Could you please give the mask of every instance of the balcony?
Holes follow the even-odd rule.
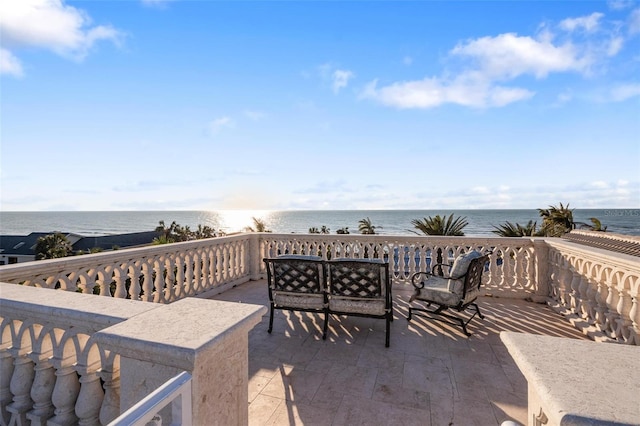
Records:
[[[499,424],[507,419],[527,423],[527,383],[499,337],[501,330],[636,345],[640,342],[640,259],[557,239],[244,234],[227,237],[0,267],[0,281],[31,287],[58,288],[67,292],[19,288],[19,295],[2,293],[2,341],[0,345],[2,412],[2,424],[16,423],[49,424],[106,424],[127,408],[127,399],[144,396],[150,389],[139,390],[130,379],[135,373],[156,387],[180,371],[194,373],[194,419],[207,419],[202,407],[228,406],[209,383],[213,379],[206,368],[221,369],[218,361],[198,365],[198,350],[213,347],[205,342],[229,342],[224,332],[213,335],[197,346],[192,360],[176,341],[175,330],[194,331],[199,337],[218,324],[214,318],[222,308],[230,310],[223,315],[230,323],[252,317],[237,333],[248,335],[243,347],[248,353],[248,373],[238,398],[249,403],[238,407],[239,423],[260,424]],[[351,317],[334,318],[327,341],[322,340],[318,317],[311,314],[277,312],[272,335],[267,333],[263,315],[267,301],[262,257],[291,252],[336,257],[380,257],[389,260],[393,272],[394,310],[390,348],[384,348],[384,321]],[[492,251],[491,264],[485,276],[480,306],[487,318],[470,323],[471,338],[466,337],[457,329],[421,318],[405,321],[410,287],[406,279],[412,272],[425,269],[439,250],[448,261],[469,248]],[[216,302],[216,310],[197,311]],[[102,297],[74,293],[94,293]]]

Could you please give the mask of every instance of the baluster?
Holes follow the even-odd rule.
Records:
[[[29,356],[35,364],[35,375],[30,395],[34,402],[33,409],[27,413],[27,418],[31,421],[31,425],[45,426],[48,419],[54,414],[54,408],[52,402],[52,396],[56,380],[54,367],[50,361],[52,351],[49,350],[43,353],[33,351]]]
[[[583,318],[588,318],[589,306],[589,301],[587,293],[590,285],[587,277],[580,274],[578,278],[578,299],[577,314]]]
[[[632,322],[630,333],[630,338],[628,343],[638,345],[640,345],[640,308],[639,303],[640,277],[635,277],[635,283],[631,285],[632,290],[631,299],[632,306],[629,312],[629,317]]]
[[[548,253],[548,275],[549,279],[548,283],[549,287],[549,295],[553,300],[557,301],[558,299],[557,270],[556,257],[556,253],[553,248],[549,248]],[[537,279],[544,279],[544,277],[537,277]]]
[[[10,390],[14,400],[6,407],[11,416],[10,425],[27,425],[26,413],[31,410],[33,406],[33,402],[30,396],[30,392],[34,379],[35,374],[33,361],[27,356],[26,352],[31,349],[30,346],[26,348],[10,348],[14,361],[14,368],[10,383]]]
[[[516,247],[510,247],[508,251],[509,253],[509,257],[512,263],[512,281],[510,284],[510,288],[524,288],[524,285],[522,285],[522,281],[524,276],[523,271],[523,265],[522,261],[521,250]]]
[[[619,293],[618,302],[616,306],[616,309],[618,313],[618,317],[615,324],[615,336],[618,341],[625,342],[629,342],[631,327],[632,323],[628,316],[632,306],[631,296],[626,290],[623,282],[619,283],[617,288]]]
[[[560,266],[561,268],[559,276],[560,298],[563,306],[570,307],[570,285],[572,276],[569,267],[568,262],[566,258],[562,257],[560,261],[561,262]]]
[[[127,275],[125,274],[124,269],[126,266],[124,263],[123,265],[115,266],[112,269],[111,274],[112,278],[112,282],[115,282],[115,289],[113,297],[116,298],[126,299],[128,294],[126,287],[126,279]]]
[[[608,288],[605,281],[606,279],[606,270],[602,269],[598,269],[598,275],[594,278],[596,279],[597,289],[595,296],[595,324],[596,328],[600,331],[606,330],[606,315],[607,309],[606,300],[607,296]]]
[[[48,425],[57,425],[62,426],[76,423],[78,419],[75,413],[75,405],[78,395],[80,386],[77,373],[73,367],[74,358],[70,357],[62,358],[55,355],[51,360],[56,369],[55,374],[57,378],[52,396],[52,402],[55,407],[54,416],[48,423]]]
[[[580,277],[572,264],[569,265],[570,277],[570,291],[569,295],[570,299],[570,310],[574,313],[579,313],[581,300],[580,299],[579,291],[580,281]]]
[[[0,425],[5,426],[9,424],[10,416],[6,408],[12,402],[12,394],[10,388],[10,384],[14,369],[14,359],[9,349],[3,348],[0,352]]]
[[[100,382],[100,378],[98,374],[87,366],[83,366],[77,365],[76,370],[80,375],[79,384],[80,382],[80,391],[75,406],[75,413],[79,420],[78,424],[81,426],[96,426],[100,425],[99,416],[104,396],[104,393]]]
[[[112,372],[113,366],[108,367],[103,367],[100,372],[100,376],[104,382],[104,396],[100,410],[99,419],[101,424],[107,424],[119,416],[120,412],[120,383],[119,372]]]
[[[175,271],[175,281],[172,287],[172,294],[169,299],[170,303],[176,300],[186,296],[184,287],[185,283],[184,271],[186,260],[181,254],[175,254],[175,264],[173,268]]]
[[[499,288],[502,289],[510,286],[509,279],[512,273],[511,268],[511,264],[509,256],[509,251],[508,247],[502,247],[500,250],[500,254],[502,262],[501,269],[501,274],[499,284]]]
[[[583,301],[584,315],[585,319],[592,325],[595,325],[596,321],[596,307],[598,303],[597,299],[598,297],[598,286],[593,278],[590,277],[586,279],[587,285],[586,297]]]
[[[134,262],[128,266],[127,271],[127,275],[130,287],[129,288],[129,294],[132,300],[140,300],[140,292],[141,290],[139,278],[140,277],[139,270],[140,272],[139,266],[139,262]]]
[[[610,277],[608,277],[606,281],[607,285],[607,297],[606,299],[607,311],[605,314],[606,320],[606,331],[610,336],[615,338],[617,320],[619,316],[617,309],[619,294],[616,288],[617,278],[613,272]]]
[[[164,269],[164,265],[160,257],[155,263],[154,268],[155,277],[154,278],[154,296],[153,303],[159,303],[165,300],[164,295],[165,290],[164,289],[164,275],[165,271]]]
[[[185,296],[190,296],[195,295],[198,291],[197,278],[194,277],[194,272],[199,271],[199,267],[200,261],[198,253],[200,253],[198,249],[189,252],[186,257],[185,285]]]

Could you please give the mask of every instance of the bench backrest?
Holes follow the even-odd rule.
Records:
[[[371,299],[388,299],[390,302],[390,293],[391,289],[389,275],[388,263],[382,261],[377,259],[337,259],[326,261],[328,286],[329,295]]]
[[[265,258],[264,261],[266,266],[270,291],[277,291],[297,293],[320,294],[325,292],[324,262],[320,257],[310,256],[285,255],[274,258]]]

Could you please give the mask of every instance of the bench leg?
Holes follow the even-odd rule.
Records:
[[[269,322],[268,333],[271,333],[272,331],[273,324],[274,310],[274,305],[272,302],[270,305],[270,318]]]
[[[325,319],[324,317],[323,334],[323,340],[326,340],[328,329],[328,321],[329,315],[327,311],[324,312]]]
[[[392,320],[392,313],[388,313],[386,319],[386,330],[385,343],[385,347],[389,347],[390,341],[390,324]]]

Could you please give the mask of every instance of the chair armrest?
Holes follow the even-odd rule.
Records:
[[[436,275],[435,270],[438,267],[444,267],[448,269],[446,270],[450,270],[453,265],[452,263],[437,263],[439,264],[434,264],[431,269],[431,275]]]
[[[416,279],[422,276],[424,276],[428,279],[429,276],[433,276],[435,277],[438,275],[428,272],[415,272],[410,278],[412,284],[416,290],[418,290],[424,288],[426,279],[416,283]]]

